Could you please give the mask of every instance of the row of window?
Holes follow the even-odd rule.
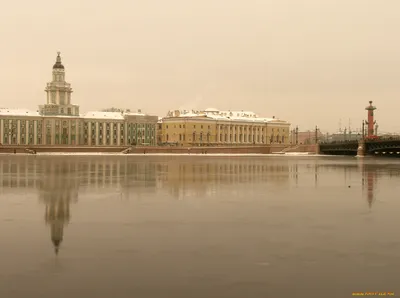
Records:
[[[265,143],[267,141],[267,137],[262,136],[258,135],[259,136],[251,135],[242,135],[244,134],[236,135],[229,134],[229,141],[228,138],[228,134],[220,134],[219,137],[219,142],[229,142],[227,141],[234,142],[255,142],[260,143],[261,139],[261,143]],[[205,134],[204,136],[201,132],[198,139],[196,133],[193,133],[192,137],[192,141],[194,142],[198,141],[202,142],[203,141],[209,142],[211,141],[211,137],[210,133]],[[273,135],[269,137],[270,144],[271,143],[284,143],[285,141],[285,136],[278,136],[280,135],[274,136]],[[179,141],[185,141],[185,134],[179,134]],[[167,134],[166,134],[166,140],[168,143],[169,139],[169,135]],[[218,138],[218,135],[215,137]]]
[[[236,128],[237,130],[242,131],[242,126],[234,126],[222,125],[218,127],[221,130],[229,130],[227,129],[233,130]],[[260,127],[254,127],[244,126],[243,129],[244,131],[251,130],[255,130],[260,131]],[[179,128],[185,128],[185,124],[181,125],[180,123]],[[261,131],[264,132],[264,127],[261,127]],[[200,128],[202,129],[205,127],[202,125],[200,125]],[[211,127],[212,126],[208,125],[208,129],[211,129]],[[196,125],[193,125],[193,128],[196,129]],[[166,129],[170,128],[168,127],[170,126],[166,125]],[[285,130],[283,127],[282,132],[285,132]],[[177,125],[174,125],[174,128],[177,128]],[[278,127],[277,129],[278,133],[280,130]],[[274,131],[274,128],[272,128],[272,131]]]

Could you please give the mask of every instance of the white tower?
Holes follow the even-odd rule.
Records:
[[[58,115],[75,116],[79,116],[79,105],[71,105],[71,97],[72,91],[71,84],[65,81],[65,69],[61,62],[60,52],[58,52],[56,62],[53,66],[52,77],[52,81],[48,83],[45,90],[47,94],[47,104],[40,106],[40,111],[42,115]]]

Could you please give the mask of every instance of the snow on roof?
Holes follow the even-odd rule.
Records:
[[[131,116],[146,116],[146,114],[139,112],[124,112],[124,115]]]
[[[254,122],[262,123],[269,122],[275,122],[288,123],[285,121],[274,118],[270,118],[260,117],[255,113],[250,111],[220,111],[213,108],[209,108],[203,111],[193,111],[195,110],[189,111],[185,110],[181,111],[175,110],[171,110],[168,114],[166,118],[184,117],[185,118],[205,118],[218,120],[223,121],[231,121]]]
[[[205,112],[219,112],[219,110],[214,108],[209,108],[205,109]]]
[[[124,120],[124,115],[120,112],[108,112],[94,111],[90,111],[92,112],[88,112],[80,117],[87,119],[100,119],[119,120]]]
[[[3,116],[22,116],[37,117],[41,117],[41,116],[38,111],[32,111],[25,109],[16,109],[0,108],[0,115]]]

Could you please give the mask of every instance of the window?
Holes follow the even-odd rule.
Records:
[[[71,108],[68,108],[68,115],[71,115],[72,113]]]
[[[65,109],[61,108],[60,113],[63,114],[64,114],[64,110]]]

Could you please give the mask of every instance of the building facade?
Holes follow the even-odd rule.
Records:
[[[128,111],[114,112],[106,111],[102,112],[96,111],[81,115],[78,105],[72,104],[72,90],[71,85],[65,81],[65,69],[61,61],[60,53],[58,53],[52,72],[52,81],[47,84],[45,89],[47,96],[46,104],[40,105],[38,111],[33,111],[17,109],[0,109],[0,143],[4,145],[35,145],[80,146],[118,146],[143,145],[157,145],[157,127],[158,117],[144,114],[140,110],[136,113]]]
[[[201,111],[170,111],[166,117],[162,118],[162,122],[159,127],[161,130],[158,140],[160,145],[193,146],[227,146],[275,144],[289,144],[290,123],[274,118],[262,118],[252,112],[238,111],[220,111],[212,108]]]

